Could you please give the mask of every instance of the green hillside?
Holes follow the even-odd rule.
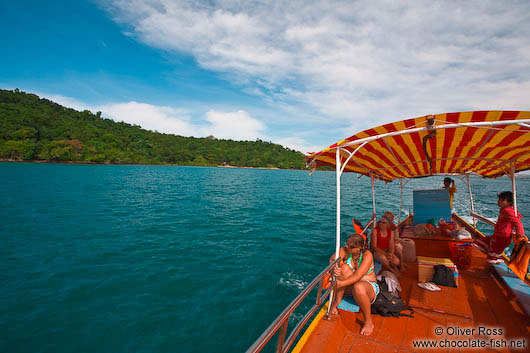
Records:
[[[249,167],[269,167],[301,169],[305,167],[303,154],[274,143],[262,141],[238,141],[217,139],[213,137],[203,138],[185,137],[148,131],[138,126],[106,119],[100,113],[94,114],[89,111],[78,112],[32,94],[16,91],[0,90],[0,158],[6,160],[42,160],[62,162],[70,161],[92,163],[135,164],[168,164],[209,166],[214,165],[227,165]]]

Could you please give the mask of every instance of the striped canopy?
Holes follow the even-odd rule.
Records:
[[[340,150],[340,165],[344,168],[344,172],[353,172],[368,176],[372,174],[377,178],[388,182],[398,178],[411,178],[442,174],[461,174],[472,173],[489,178],[495,178],[509,173],[512,169],[516,172],[530,169],[530,111],[474,111],[431,115],[390,123],[360,132],[317,153],[313,153],[306,157],[309,166],[315,168],[325,165],[336,167],[336,149]]]

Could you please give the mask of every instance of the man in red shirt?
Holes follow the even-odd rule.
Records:
[[[515,239],[522,237],[526,238],[521,220],[522,216],[517,211],[517,215],[513,206],[513,194],[509,191],[505,191],[498,194],[498,205],[500,208],[499,215],[494,230],[493,235],[485,238],[479,238],[475,240],[474,245],[476,246],[487,254],[487,260],[486,269],[489,269],[493,264],[502,263],[503,260],[501,255],[506,247],[509,246],[512,240],[512,233],[515,228]]]

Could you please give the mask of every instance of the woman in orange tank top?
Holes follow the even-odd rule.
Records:
[[[395,232],[392,228],[391,221],[387,215],[383,215],[371,235],[371,248],[375,259],[381,263],[383,267],[391,271],[398,277],[401,275],[399,269],[400,261],[395,252],[395,244],[394,242]]]

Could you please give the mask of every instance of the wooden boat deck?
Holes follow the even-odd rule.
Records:
[[[472,263],[469,270],[460,272],[458,288],[441,287],[442,292],[430,292],[417,286],[417,263],[408,263],[408,267],[400,281],[403,290],[400,295],[407,304],[423,309],[415,309],[414,318],[404,317],[395,318],[373,315],[375,329],[369,337],[359,335],[362,323],[362,314],[343,311],[329,321],[320,320],[301,351],[305,353],[322,352],[358,353],[365,352],[403,352],[452,351],[505,352],[530,352],[530,320],[518,304],[517,300],[493,274],[485,275],[483,271],[486,259],[485,255],[473,247],[472,252]],[[452,341],[482,340],[489,344],[492,338],[505,341],[516,340],[524,341],[525,346],[520,348],[500,347],[472,348],[422,348],[413,346],[413,340],[431,340],[438,343],[446,339]],[[449,327],[463,329],[467,328],[474,329],[473,334],[446,334]],[[503,333],[499,336],[479,334],[479,327],[490,329],[502,329]],[[444,333],[439,336],[434,333],[436,327],[442,327]]]

